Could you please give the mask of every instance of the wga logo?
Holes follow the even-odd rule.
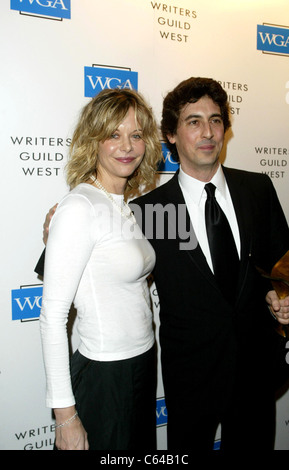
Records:
[[[26,321],[35,319],[39,319],[42,303],[42,298],[43,286],[23,286],[19,289],[16,289],[11,291],[12,313],[12,321],[17,320]]]
[[[167,174],[176,172],[177,171],[179,167],[179,163],[174,160],[170,151],[164,142],[163,144],[162,142],[162,159],[159,165],[158,169],[158,173],[167,173]]]
[[[156,426],[158,427],[163,426],[167,424],[167,411],[166,407],[165,400],[164,398],[159,398],[157,399],[156,408]]]
[[[84,70],[85,78],[85,97],[93,97],[97,94],[104,89],[111,89],[115,88],[124,89],[133,89],[137,90],[138,86],[138,73],[130,70],[132,69],[126,68],[93,66],[91,67],[85,67]]]
[[[36,16],[45,17],[51,17],[50,19],[71,19],[71,0],[11,0],[10,6],[12,10],[16,10],[23,14],[28,14]]]
[[[263,25],[257,25],[257,50],[261,50],[263,53],[289,56],[289,27],[267,24],[264,23]]]

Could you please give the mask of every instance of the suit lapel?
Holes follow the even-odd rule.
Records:
[[[177,241],[179,244],[181,250],[185,252],[189,259],[214,287],[218,287],[214,276],[198,243],[194,230],[185,202],[178,180],[178,171],[171,180],[166,185],[165,197],[167,201],[167,204],[173,204],[177,209]],[[190,239],[190,243],[184,242],[184,238],[179,235],[184,233],[182,226],[184,219],[183,214],[185,214],[186,226],[189,227]],[[182,211],[182,215],[180,217],[180,207]]]
[[[231,196],[239,228],[241,246],[240,267],[238,290],[240,296],[245,279],[249,261],[251,256],[252,235],[252,226],[251,211],[248,210],[251,204],[248,191],[246,191],[243,174],[234,170],[223,167],[224,174],[226,179]]]
[[[231,196],[236,216],[239,229],[241,245],[241,259],[245,259],[250,254],[251,240],[251,229],[252,225],[251,216],[251,211],[247,211],[251,204],[250,201],[249,194],[245,187],[242,173],[236,172],[234,170],[223,167],[223,169],[226,180]]]

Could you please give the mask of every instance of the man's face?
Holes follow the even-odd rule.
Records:
[[[219,163],[218,159],[223,146],[224,136],[224,126],[219,107],[209,96],[205,96],[195,103],[187,103],[181,111],[179,119],[177,131],[174,135],[169,135],[168,138],[171,143],[176,145],[181,165],[184,172],[198,179],[209,180],[217,170]]]

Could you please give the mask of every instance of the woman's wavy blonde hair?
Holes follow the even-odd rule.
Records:
[[[68,162],[66,166],[66,180],[71,189],[80,183],[86,182],[97,170],[99,142],[103,142],[113,134],[127,114],[131,106],[135,111],[135,118],[142,131],[142,137],[146,145],[145,154],[141,163],[137,170],[128,180],[126,190],[130,190],[142,185],[146,186],[152,184],[157,167],[162,157],[162,152],[158,129],[151,109],[146,103],[142,96],[137,91],[118,89],[105,89],[93,98],[82,110],[79,121],[73,135],[70,148]]]

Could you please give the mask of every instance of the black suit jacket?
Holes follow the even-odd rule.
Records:
[[[265,301],[265,294],[272,287],[260,276],[255,267],[270,271],[273,266],[289,248],[289,234],[287,222],[270,179],[265,175],[227,168],[223,168],[230,191],[237,218],[241,241],[241,259],[237,298],[234,306],[229,305],[219,289],[198,243],[184,244],[184,233],[190,229],[191,239],[194,243],[194,234],[186,211],[186,231],[179,225],[184,223],[183,210],[185,202],[178,181],[178,174],[165,184],[151,192],[133,201],[134,210],[144,232],[150,240],[156,252],[156,265],[153,273],[160,301],[160,337],[164,385],[167,401],[170,400],[170,391],[182,386],[196,394],[196,406],[206,402],[215,409],[225,404],[237,379],[241,382],[246,375],[251,380],[255,376],[258,385],[265,375],[271,384],[276,377],[276,350],[279,346],[279,338],[272,327],[272,319]],[[162,218],[165,226],[163,237],[160,228],[153,230],[151,212],[153,208],[168,208],[167,212],[155,211]],[[176,211],[176,235],[174,238],[172,227],[174,222],[173,207]],[[283,361],[281,367],[283,372]]]

